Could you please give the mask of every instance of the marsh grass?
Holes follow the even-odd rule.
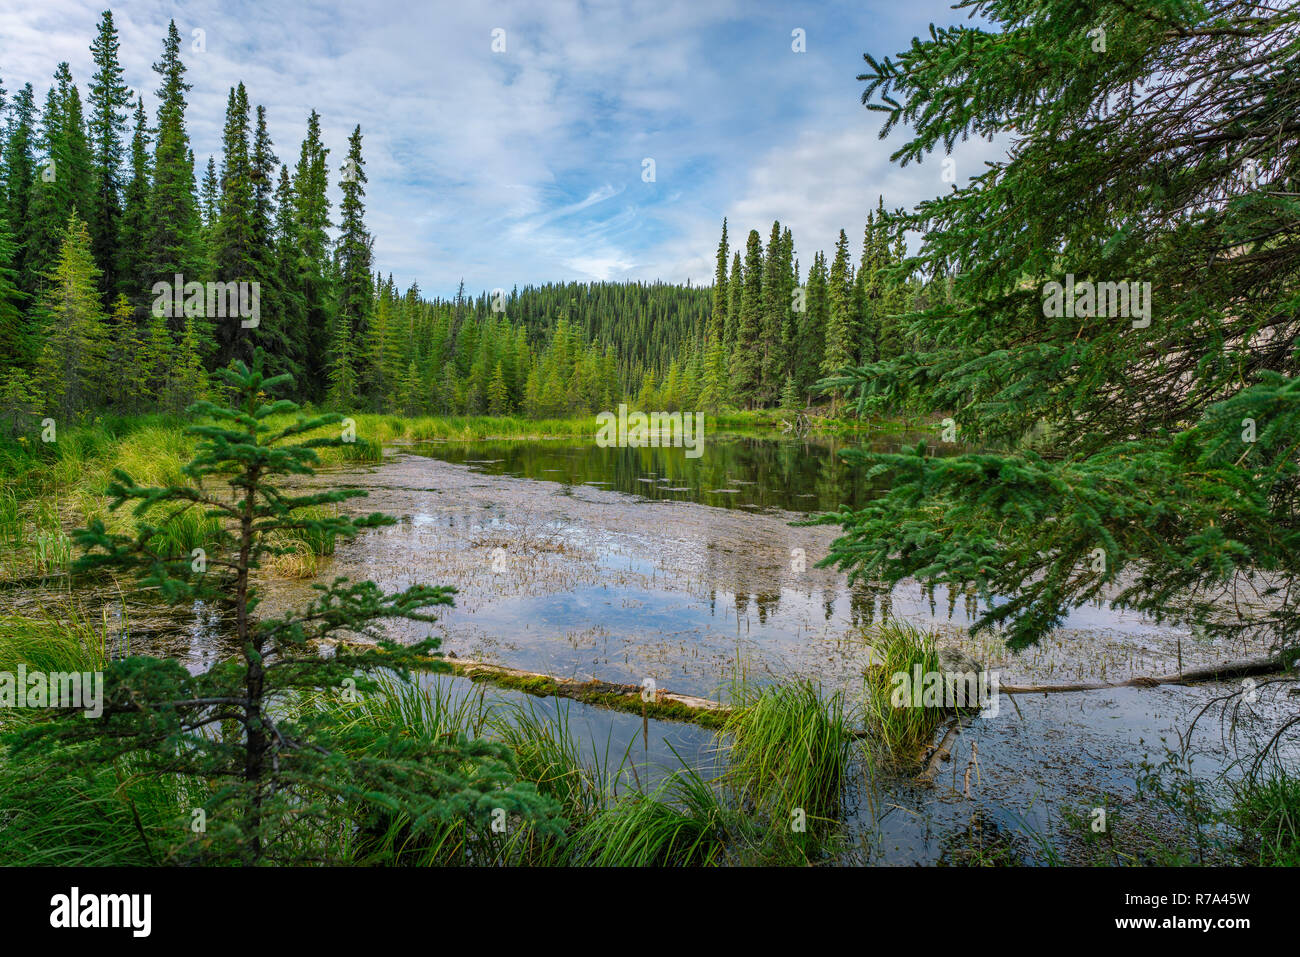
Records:
[[[265,561],[270,570],[279,577],[300,579],[314,577],[320,570],[323,559],[335,553],[337,535],[331,530],[318,528],[283,529],[269,539],[270,543],[280,551],[268,557]],[[335,506],[316,506],[295,510],[295,517],[312,520],[338,517],[341,511]]]
[[[108,622],[93,619],[69,603],[64,609],[37,616],[11,614],[0,616],[0,671],[14,672],[20,663],[41,671],[94,671],[102,669],[108,660]]]
[[[715,788],[684,763],[651,793],[631,792],[589,819],[572,837],[571,863],[581,865],[606,866],[705,866],[722,863],[727,850],[726,811]]]
[[[174,559],[189,556],[197,548],[209,549],[218,539],[221,527],[218,519],[204,514],[200,509],[191,507],[167,518],[157,528],[157,532],[149,539],[148,550],[159,558]]]
[[[844,697],[840,692],[824,696],[816,686],[806,681],[790,685],[769,687],[751,694],[748,701],[735,709],[724,724],[722,736],[729,741],[727,778],[741,799],[768,813],[773,819],[787,822],[800,810],[808,819],[826,821],[838,818],[853,734],[845,713]]]
[[[590,765],[583,762],[576,736],[571,731],[569,702],[557,698],[549,700],[549,707],[540,705],[531,699],[508,703],[494,709],[490,721],[494,736],[508,746],[515,755],[521,777],[534,783],[540,792],[557,800],[570,822],[581,822],[589,818],[604,806],[626,764],[627,751],[618,766],[611,769],[608,746],[603,761],[597,752]]]
[[[326,461],[334,457],[346,463],[374,463],[381,462],[383,458],[383,448],[381,443],[367,438],[359,438],[355,441],[327,450],[329,454],[324,454],[320,457]]]
[[[200,782],[176,777],[143,776],[133,773],[129,760],[109,762],[86,773],[69,772],[58,752],[12,752],[5,736],[0,764],[0,843],[7,866],[71,866],[146,865],[164,863],[165,848],[181,830],[191,807],[200,806],[206,786]],[[40,616],[0,616],[0,671],[14,673],[20,664],[44,672],[100,671],[107,663],[108,625],[83,614],[70,604],[65,609]],[[45,713],[28,709],[0,710],[0,732],[12,732],[26,723],[45,719]]]
[[[67,773],[57,753],[9,755],[0,763],[0,839],[6,866],[143,866],[169,863],[166,849],[189,822],[190,808],[201,806],[206,786],[201,782],[168,776],[134,774],[127,760],[114,761],[85,774]]]
[[[23,542],[25,537],[25,525],[20,501],[17,494],[12,488],[0,486],[0,544],[12,547],[20,546]]]
[[[415,680],[380,674],[375,687],[353,701],[339,702],[335,696],[322,696],[312,704],[334,712],[341,730],[365,729],[377,739],[392,734],[429,741],[454,741],[481,736],[489,712],[483,695],[444,675],[429,675]],[[372,805],[351,805],[337,810],[337,818],[348,823],[339,834],[348,863],[411,866],[439,866],[499,863],[503,841],[468,815],[458,820],[414,822],[406,815]]]
[[[1300,866],[1300,779],[1274,768],[1266,777],[1239,785],[1228,816],[1243,836],[1245,848],[1253,863],[1262,866]]]
[[[885,757],[897,764],[907,764],[916,761],[933,740],[935,733],[949,715],[942,707],[925,707],[918,701],[898,706],[894,704],[895,674],[911,675],[915,666],[920,665],[923,674],[937,672],[939,668],[935,637],[905,622],[887,620],[875,628],[871,640],[878,659],[864,671],[864,713],[870,740],[883,749]]]

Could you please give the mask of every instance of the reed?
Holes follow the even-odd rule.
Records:
[[[872,741],[883,748],[884,756],[895,763],[904,764],[917,760],[923,750],[932,743],[935,733],[949,715],[941,706],[925,707],[919,700],[895,703],[896,674],[912,675],[915,667],[919,665],[923,673],[938,672],[939,666],[935,638],[908,623],[890,619],[879,624],[872,635],[872,646],[877,654],[877,661],[864,670],[864,705],[866,724]]]
[[[845,713],[844,695],[836,693],[824,697],[816,686],[806,681],[789,685],[769,687],[756,692],[730,714],[721,734],[729,741],[727,778],[741,800],[767,812],[775,819],[788,821],[800,811],[809,819],[829,820],[838,816],[853,735]]]

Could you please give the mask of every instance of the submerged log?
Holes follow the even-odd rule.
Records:
[[[1190,684],[1283,672],[1292,667],[1286,655],[1259,659],[1244,659],[1226,662],[1215,665],[1184,670],[1178,673],[1159,676],[1138,676],[1122,681],[1043,685],[999,685],[999,690],[1011,694],[1070,692],[1096,690],[1124,687],[1151,687],[1167,684]]]
[[[931,753],[922,770],[915,779],[917,783],[931,787],[943,763],[951,760],[952,754],[952,748],[959,733],[972,716],[960,715],[953,719],[942,739]]]

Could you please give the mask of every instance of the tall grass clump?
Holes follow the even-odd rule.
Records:
[[[161,849],[188,820],[189,809],[203,803],[197,795],[207,787],[197,780],[171,776],[135,774],[128,760],[107,761],[97,768],[76,770],[62,762],[62,750],[10,752],[8,732],[48,719],[48,712],[35,709],[5,709],[0,712],[0,840],[6,866],[70,866],[153,865],[168,863]],[[6,615],[0,618],[0,671],[15,673],[20,665],[34,672],[102,671],[107,661],[107,627],[70,606],[66,610],[41,616]]]
[[[535,829],[514,812],[512,802],[503,794],[496,830],[493,819],[484,820],[483,807],[466,805],[460,814],[420,820],[401,810],[378,807],[369,802],[353,802],[337,809],[338,838],[350,863],[415,866],[488,865],[518,861],[521,846],[550,843],[563,836],[559,824]],[[360,741],[388,742],[394,740],[446,746],[450,752],[471,748],[481,736],[489,719],[488,703],[466,681],[440,676],[409,678],[380,673],[364,696],[351,703],[323,697],[316,702],[334,715],[340,731]],[[510,750],[494,744],[493,753],[514,775],[516,762]],[[353,757],[367,757],[369,745],[356,752]]]
[[[948,716],[943,707],[925,707],[920,700],[896,701],[895,691],[899,686],[895,676],[901,674],[911,677],[919,664],[922,674],[938,673],[940,667],[935,638],[906,622],[887,620],[875,629],[872,645],[877,654],[874,662],[864,670],[865,720],[872,740],[881,746],[894,762],[904,764],[916,759],[932,741],[935,733]]]
[[[365,438],[358,438],[354,441],[345,443],[337,447],[336,454],[342,461],[350,463],[374,463],[381,462],[383,458],[383,450],[380,442]]]
[[[741,800],[767,812],[775,820],[787,822],[800,810],[810,819],[831,820],[838,816],[853,734],[845,714],[844,697],[838,692],[824,698],[817,687],[807,681],[794,684],[761,689],[730,714],[721,732],[730,742],[727,777]]]
[[[24,664],[30,669],[45,671],[99,671],[107,661],[108,628],[105,622],[92,619],[70,604],[66,609],[37,616],[13,614],[0,615],[0,672],[14,672],[19,664]]]
[[[334,555],[337,535],[331,528],[318,525],[320,519],[335,519],[341,514],[335,506],[317,506],[295,510],[294,517],[303,520],[304,524],[300,527],[282,529],[269,538],[276,550],[268,559],[268,566],[279,576],[294,578],[311,578],[318,572],[322,558]]]
[[[571,864],[607,866],[706,866],[722,863],[727,849],[726,812],[715,789],[691,768],[684,766],[668,777],[652,794],[630,793],[595,815],[573,835]]]
[[[570,727],[568,703],[552,698],[553,710],[538,706],[531,698],[524,701],[505,704],[495,710],[491,718],[494,738],[502,742],[514,753],[521,778],[532,782],[539,792],[557,801],[569,823],[579,823],[589,818],[603,806],[612,784],[607,770],[608,762],[589,767],[583,762],[577,740]]]
[[[20,546],[24,540],[25,527],[21,504],[17,494],[12,488],[0,487],[0,544],[12,547]]]
[[[202,806],[207,788],[201,780],[173,775],[135,774],[128,759],[116,759],[94,769],[73,770],[63,763],[59,750],[43,753],[6,754],[0,765],[0,840],[6,866],[146,866],[173,863],[166,849],[174,843],[174,835],[191,823],[191,808]]]
[[[1247,851],[1251,857],[1250,863],[1262,866],[1300,866],[1300,779],[1275,768],[1267,777],[1260,780],[1252,780],[1240,786],[1232,804],[1229,816],[1243,836]]]
[[[187,509],[163,520],[149,539],[146,547],[151,554],[163,559],[177,559],[191,555],[196,548],[210,549],[219,538],[221,527],[219,519],[205,514],[197,509]]]

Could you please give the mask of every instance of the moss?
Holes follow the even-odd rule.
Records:
[[[461,665],[454,659],[437,659],[448,665],[454,674],[539,697],[565,697],[589,705],[662,720],[691,723],[708,728],[722,728],[729,711],[697,708],[672,700],[643,701],[636,686],[622,686],[599,681],[579,682],[559,681],[544,675],[525,675],[474,670]]]

